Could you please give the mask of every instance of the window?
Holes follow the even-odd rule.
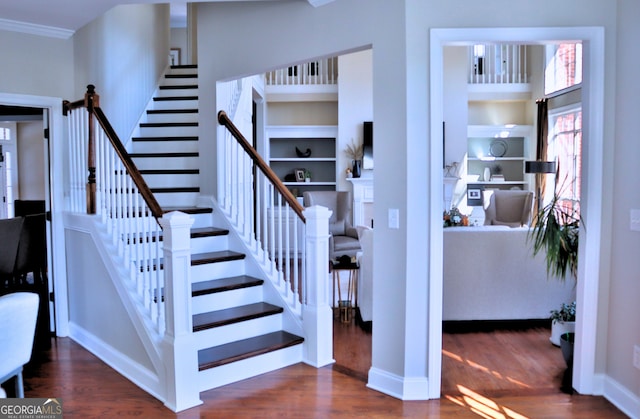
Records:
[[[558,161],[557,193],[560,197],[561,205],[570,212],[574,211],[578,214],[580,213],[581,165],[582,119],[581,105],[579,104],[550,112],[549,119],[550,123],[549,136],[548,159]]]
[[[580,85],[582,81],[582,43],[562,43],[564,44],[546,45],[546,54],[544,90],[546,95],[565,89]]]

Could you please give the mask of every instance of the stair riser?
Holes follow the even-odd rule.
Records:
[[[196,187],[199,183],[197,174],[170,174],[160,175],[142,174],[146,182],[151,188],[164,187]]]
[[[171,100],[169,101],[153,101],[153,106],[152,106],[154,110],[182,109],[198,109],[198,100]]]
[[[213,215],[210,213],[207,213],[203,214],[188,214],[194,219],[194,223],[191,228],[207,227],[212,225]]]
[[[163,113],[159,114],[153,113],[146,115],[146,122],[152,123],[165,122],[198,122],[198,113],[181,113]],[[170,108],[167,110],[173,110],[176,108]]]
[[[183,152],[198,152],[198,141],[173,141],[168,140],[164,141],[133,141],[133,153],[148,153]]]
[[[198,169],[198,157],[165,157],[161,158],[145,157],[136,157],[133,159],[139,171],[140,170],[169,169]]]
[[[245,264],[244,260],[235,260],[233,261],[228,261],[192,266],[191,271],[192,282],[197,282],[206,280],[237,276],[245,274]]]
[[[179,88],[181,89],[158,89],[156,92],[155,97],[161,97],[182,96],[198,96],[198,88],[183,88],[185,89]]]
[[[219,310],[255,303],[262,301],[263,295],[263,290],[262,286],[254,286],[252,287],[242,288],[233,290],[198,296],[192,299],[192,310],[193,314],[198,314],[215,310]],[[197,332],[199,334],[205,332]]]
[[[199,372],[200,391],[204,391],[222,386],[261,374],[298,363],[302,361],[303,347],[301,344],[229,364]]]
[[[224,236],[216,236],[197,238],[191,239],[191,250],[192,254],[228,250],[228,236]]]
[[[154,193],[157,201],[161,207],[170,207],[174,206],[183,207],[192,207],[196,205],[197,199],[200,193],[185,192],[180,193]]]
[[[169,69],[166,74],[197,74],[197,69],[195,68],[169,68]]]
[[[198,84],[198,77],[183,77],[171,78],[165,77],[161,84],[161,85],[166,86],[189,85]],[[194,72],[185,72],[183,73],[172,73],[175,74],[192,75]]]
[[[239,340],[250,338],[268,333],[275,332],[282,329],[282,321],[281,314],[244,321],[237,323],[196,332],[195,335],[197,341],[196,346],[198,350],[215,346],[221,345]]]
[[[198,136],[198,126],[189,126],[185,127],[179,126],[177,127],[140,127],[138,136],[143,137],[154,137],[189,136]]]

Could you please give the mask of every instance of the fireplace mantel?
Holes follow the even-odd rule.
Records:
[[[374,198],[373,175],[364,176],[357,178],[347,178],[346,180],[352,184],[353,190],[353,213],[354,217],[353,224],[355,226],[364,225],[372,227],[373,223],[373,215],[372,206]]]

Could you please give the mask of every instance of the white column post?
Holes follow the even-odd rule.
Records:
[[[165,300],[165,314],[166,330],[163,339],[163,358],[165,365],[166,396],[165,405],[175,413],[202,403],[199,397],[197,353],[195,348],[192,330],[191,289],[191,268],[190,229],[194,221],[189,215],[179,212],[171,212],[163,216],[160,223],[163,228],[164,268],[165,288],[164,292]]]
[[[330,283],[329,266],[329,229],[328,220],[332,213],[327,207],[314,206],[305,209],[304,214],[306,221],[306,242],[307,300],[303,306],[303,325],[306,333],[303,358],[304,362],[315,367],[320,367],[336,362],[333,358],[333,311],[329,304],[329,287]]]

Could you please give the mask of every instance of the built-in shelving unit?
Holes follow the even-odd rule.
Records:
[[[475,186],[479,189],[528,189],[529,180],[524,175],[524,161],[528,159],[528,143],[532,130],[532,126],[470,126],[468,131],[467,148],[467,179],[468,189]],[[485,179],[485,169],[489,169],[490,177]]]
[[[268,163],[273,171],[296,196],[302,196],[303,191],[312,190],[335,190],[337,185],[336,178],[336,147],[338,132],[338,126],[268,126],[266,130]],[[296,181],[296,170],[305,170],[311,173],[310,181]],[[305,154],[310,149],[310,157],[304,157],[297,156],[296,148]]]

